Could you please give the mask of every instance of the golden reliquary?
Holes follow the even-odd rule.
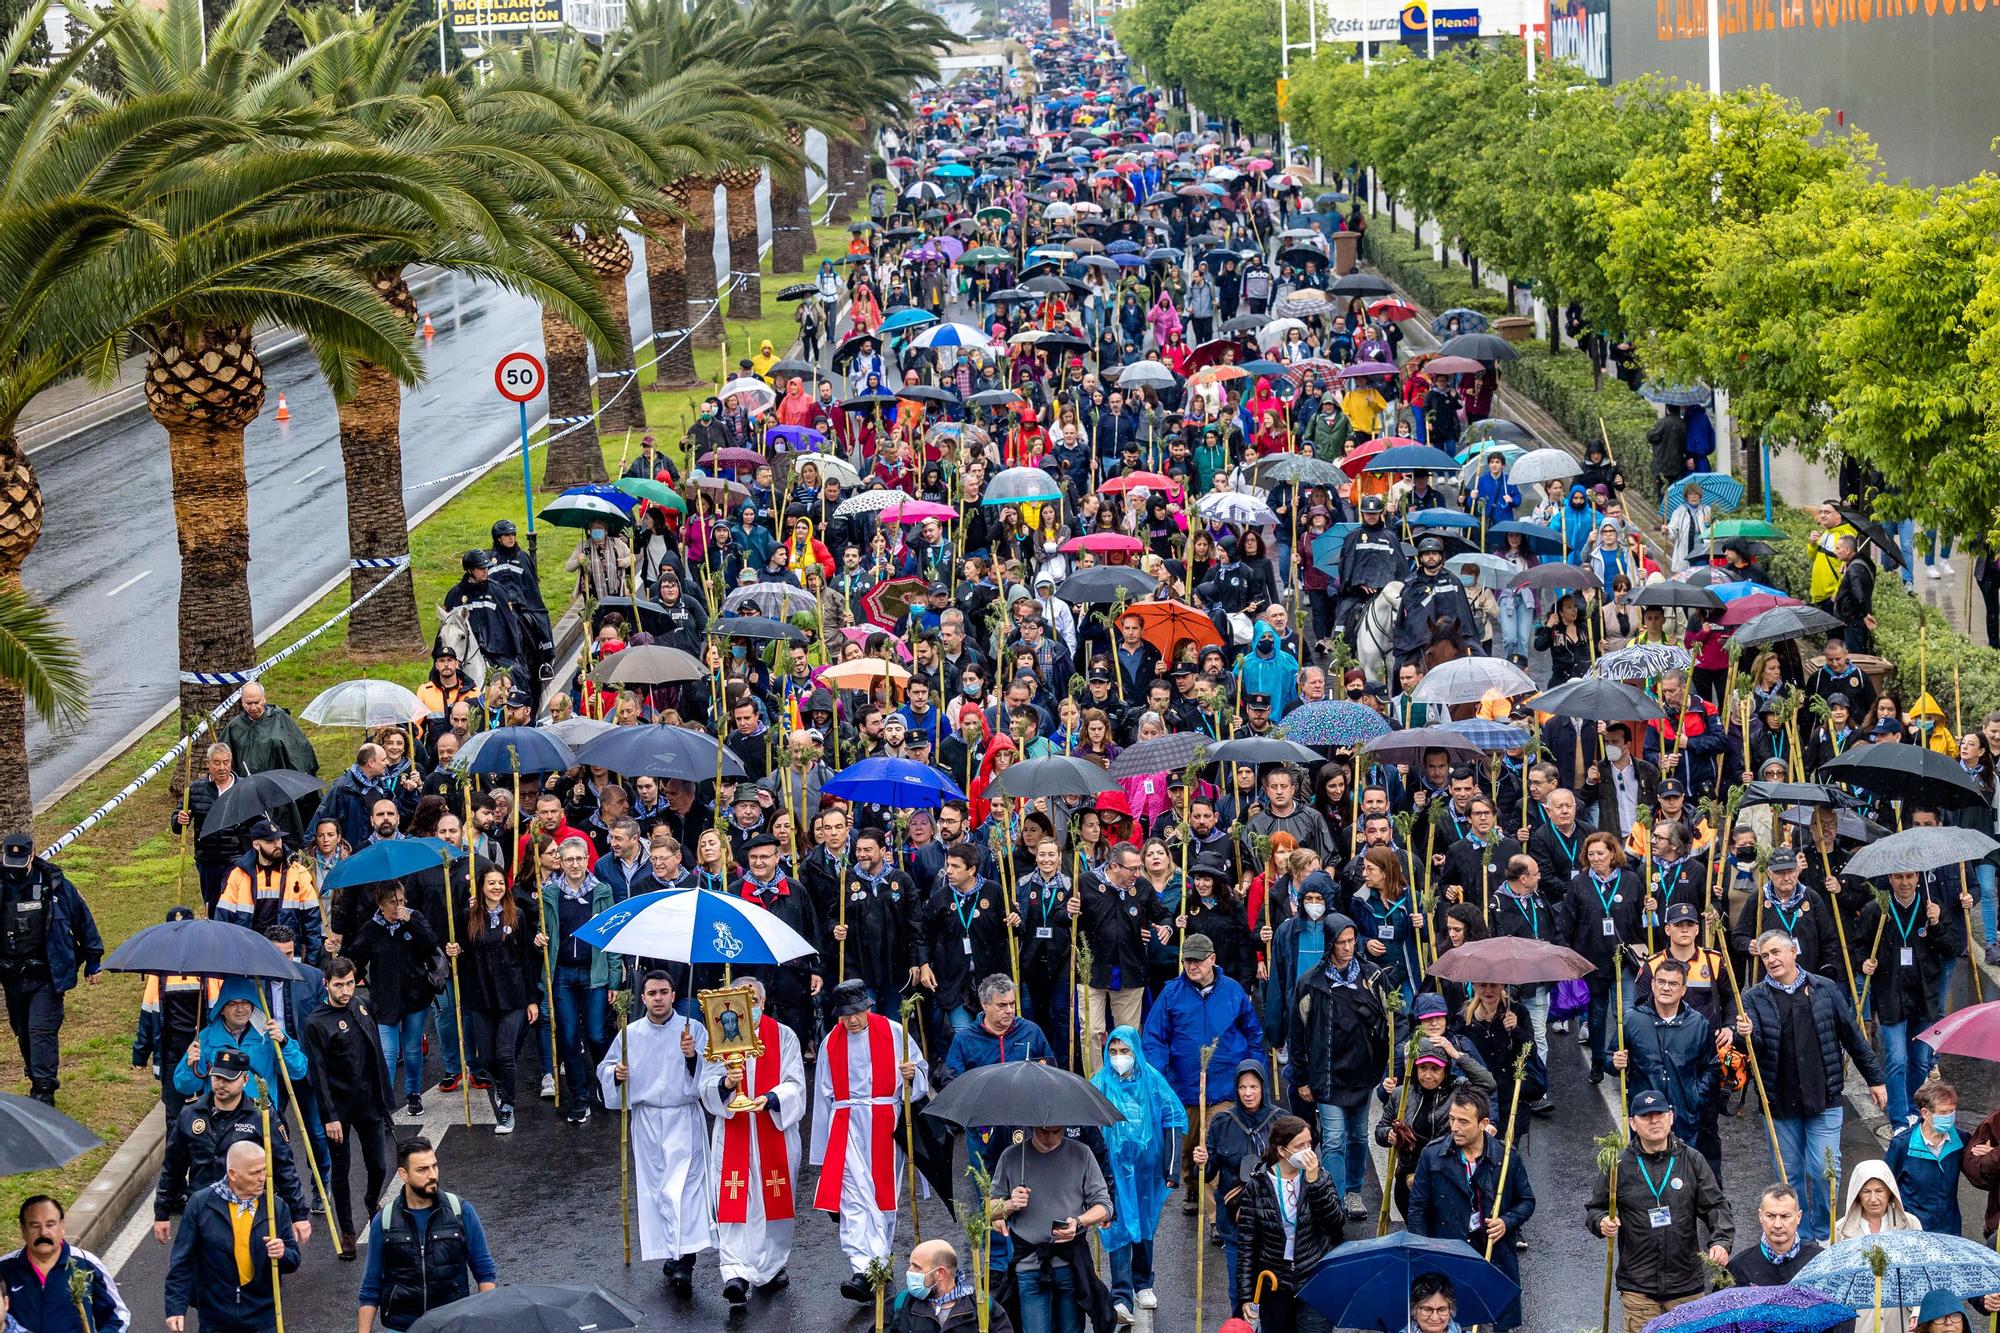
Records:
[[[747,984],[697,992],[708,1038],[706,1059],[722,1061],[739,1080],[737,1092],[726,1108],[733,1112],[753,1110],[755,1104],[742,1082],[746,1059],[763,1056],[765,1049],[751,1016],[755,998],[753,989]]]

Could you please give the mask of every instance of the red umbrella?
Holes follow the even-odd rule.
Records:
[[[1171,658],[1180,640],[1192,640],[1197,648],[1222,645],[1221,635],[1207,615],[1183,603],[1175,601],[1153,602],[1130,602],[1122,614],[1139,617],[1143,627],[1142,636],[1166,657]]]
[[[1992,1061],[2000,1060],[2000,1000],[1962,1007],[1917,1035],[1915,1039],[1931,1046],[1938,1054],[1951,1054]]]
[[[1796,606],[1804,604],[1796,599],[1777,595],[1760,593],[1733,599],[1721,615],[1721,624],[1732,627],[1740,626],[1763,612],[1784,606]]]
[[[1357,477],[1371,458],[1385,447],[1383,440],[1377,439],[1363,442],[1338,461],[1338,465],[1345,474],[1352,478]]]
[[[861,595],[860,604],[864,615],[871,623],[891,630],[913,604],[923,597],[929,585],[924,579],[915,577],[901,577],[887,580],[870,588]]]
[[[919,166],[918,162],[906,156],[900,156],[889,161],[888,165],[900,169],[909,169]]]
[[[1414,318],[1416,314],[1415,308],[1407,302],[1394,298],[1382,298],[1368,304],[1366,308],[1370,314],[1378,318],[1400,321]]]
[[[1577,979],[1596,971],[1593,964],[1579,954],[1563,946],[1531,938],[1495,937],[1461,944],[1436,958],[1427,970],[1433,976],[1453,982],[1522,985]]]
[[[1249,359],[1245,345],[1236,338],[1228,337],[1219,337],[1199,345],[1190,353],[1186,365],[1188,371],[1222,363],[1226,351],[1233,349],[1238,353],[1239,359]]]

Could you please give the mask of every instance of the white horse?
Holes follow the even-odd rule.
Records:
[[[1401,606],[1403,583],[1399,581],[1386,585],[1368,604],[1357,621],[1356,648],[1358,662],[1367,680],[1387,683],[1394,688],[1391,671],[1395,658],[1393,643],[1395,624]]]
[[[460,672],[474,690],[482,689],[488,665],[470,626],[469,610],[462,606],[448,612],[438,607],[440,620],[436,644],[457,653],[460,665]]]

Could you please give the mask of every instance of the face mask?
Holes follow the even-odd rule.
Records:
[[[608,533],[606,529],[600,528],[593,528],[589,530],[590,539],[594,541],[602,541],[607,537]]]
[[[905,1271],[906,1289],[913,1298],[922,1299],[928,1296],[928,1278],[922,1271]]]
[[[1933,1127],[1941,1131],[1955,1129],[1956,1115],[1955,1111],[1951,1113],[1934,1113],[1932,1119]]]
[[[1109,1058],[1109,1062],[1114,1072],[1122,1077],[1130,1074],[1135,1067],[1136,1059],[1132,1054],[1112,1054]]]
[[[1625,755],[1625,747],[1617,744],[1607,744],[1604,748],[1606,758],[1613,762],[1621,760]]]
[[[1324,916],[1326,909],[1324,903],[1306,903],[1303,909],[1308,919],[1318,921]]]
[[[744,659],[747,655],[747,647],[743,645],[732,645],[731,650],[732,657],[738,659]]]
[[[1305,1160],[1305,1155],[1302,1153],[1290,1155],[1287,1159],[1288,1163],[1295,1169],[1300,1170],[1304,1170]]]

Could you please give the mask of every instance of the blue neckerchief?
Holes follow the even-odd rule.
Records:
[[[1808,975],[1803,969],[1799,969],[1795,975],[1794,981],[1789,984],[1781,983],[1767,974],[1766,980],[1775,988],[1787,994],[1795,993],[1804,985]]]
[[[1360,959],[1357,953],[1344,968],[1336,966],[1329,955],[1323,965],[1324,971],[1335,987],[1341,988],[1358,987],[1360,978]]]
[[[1775,1265],[1781,1265],[1796,1257],[1800,1251],[1802,1243],[1796,1234],[1794,1244],[1782,1254],[1774,1254],[1766,1242],[1760,1239],[1759,1247],[1767,1261]]]

